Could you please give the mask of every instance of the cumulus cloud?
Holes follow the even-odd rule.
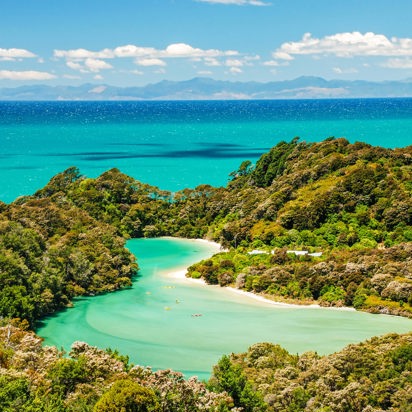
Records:
[[[113,49],[109,49],[107,48],[100,51],[92,51],[81,48],[69,50],[54,50],[54,57],[74,61],[84,60],[88,58],[97,59],[130,58],[193,58],[195,57],[210,58],[222,56],[235,56],[239,54],[239,52],[234,50],[202,49],[193,47],[185,43],[175,43],[169,45],[164,49],[158,49],[151,47],[143,47],[135,45],[126,45],[117,47]]]
[[[84,69],[83,65],[77,62],[69,61],[67,61],[66,64],[68,67],[74,70],[83,71]]]
[[[219,66],[222,64],[216,58],[208,57],[207,56],[204,60],[204,64],[207,66]]]
[[[333,70],[336,74],[351,74],[358,73],[358,70],[355,68],[348,68],[334,67]]]
[[[97,73],[103,70],[110,69],[114,67],[105,61],[92,58],[87,58],[83,61],[72,61],[70,60],[65,63],[71,69],[79,71],[83,73]]]
[[[147,47],[142,47],[134,45],[124,45],[126,46],[122,46],[116,47],[113,51],[113,57],[141,57],[156,54],[156,51],[157,52],[155,48]]]
[[[25,49],[21,49],[15,48],[6,49],[0,48],[0,60],[13,60],[25,58],[33,58],[37,57],[35,54]]]
[[[272,4],[270,3],[259,0],[197,0],[195,1],[213,4],[236,5],[239,6],[249,5],[254,6],[268,6]]]
[[[225,63],[226,66],[233,67],[242,67],[244,64],[241,60],[237,59],[227,59]]]
[[[50,73],[37,71],[18,71],[0,70],[0,79],[13,80],[50,80],[56,78],[56,76]]]
[[[91,58],[87,58],[84,63],[85,66],[89,71],[94,72],[99,72],[100,70],[104,70],[113,68],[114,67],[103,60],[102,60]]]
[[[206,66],[219,66],[224,65],[224,59],[232,60],[234,64],[225,64],[230,67],[239,67],[243,65],[236,57],[240,55],[239,51],[233,50],[205,49],[197,48],[185,43],[173,43],[162,49],[153,48],[130,44],[116,47],[112,49],[106,48],[99,51],[93,51],[82,48],[67,50],[62,50],[58,49],[54,50],[54,58],[59,59],[65,59],[68,67],[83,73],[88,73],[92,72],[97,73],[104,69],[108,69],[114,67],[106,61],[120,58],[132,58],[136,65],[148,67],[153,66],[165,67],[167,59],[188,59],[192,61],[202,62]],[[248,62],[256,59],[260,56],[243,56],[244,64],[252,64]],[[247,57],[251,57],[248,61]]]
[[[356,32],[346,32],[335,34],[321,38],[312,37],[311,33],[304,34],[302,40],[297,42],[285,42],[273,54],[274,59],[293,60],[295,55],[334,55],[338,57],[373,56],[412,56],[412,38],[389,38],[384,35],[371,32],[364,33]]]
[[[262,63],[264,66],[277,67],[281,65],[282,64],[275,60],[269,60],[271,61],[266,61]]]
[[[381,65],[384,67],[394,69],[412,69],[412,58],[394,58],[388,60]]]
[[[113,50],[109,49],[104,49],[100,51],[91,51],[86,49],[80,48],[79,49],[65,50],[54,50],[54,57],[61,58],[65,58],[69,60],[81,60],[89,58],[101,59],[104,58],[111,58],[115,57]]]
[[[143,66],[166,66],[166,64],[163,60],[156,58],[144,58],[142,59],[138,59],[134,62],[138,65]]]
[[[231,67],[229,70],[230,73],[234,74],[238,74],[242,73],[242,69],[241,69],[238,67]]]

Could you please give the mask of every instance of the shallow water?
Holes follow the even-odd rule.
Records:
[[[131,289],[118,292],[77,300],[74,308],[63,311],[45,321],[36,333],[45,338],[46,344],[69,349],[73,341],[81,340],[103,348],[115,348],[128,355],[133,363],[152,367],[156,369],[172,368],[191,376],[207,379],[213,366],[223,354],[244,351],[253,343],[267,341],[278,343],[294,354],[312,350],[322,354],[335,352],[350,343],[359,342],[370,337],[390,332],[404,333],[412,330],[412,321],[404,318],[321,308],[283,307],[261,302],[249,297],[236,294],[220,287],[200,285],[192,281],[171,277],[170,273],[215,253],[217,248],[203,242],[181,239],[159,238],[130,240],[126,246],[138,257],[141,270]],[[203,315],[194,317],[193,313]]]
[[[255,161],[265,152],[282,140],[289,141],[297,135],[308,142],[319,141],[331,136],[346,137],[350,142],[361,141],[386,147],[401,147],[412,144],[412,99],[346,99],[338,100],[239,101],[161,102],[0,102],[0,200],[10,202],[20,195],[28,195],[43,187],[52,176],[71,166],[79,167],[81,172],[89,177],[95,177],[114,166],[137,179],[164,189],[174,191],[203,184],[226,185],[229,173],[237,169],[243,160]]]

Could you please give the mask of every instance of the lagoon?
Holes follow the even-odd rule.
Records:
[[[370,337],[391,332],[405,333],[412,329],[412,320],[404,318],[343,310],[311,307],[279,306],[234,293],[218,286],[206,286],[190,280],[173,276],[175,272],[217,252],[216,246],[196,240],[165,238],[152,239],[135,239],[128,241],[127,246],[138,258],[140,270],[130,289],[99,296],[77,299],[74,307],[61,312],[45,320],[36,333],[45,339],[45,344],[61,347],[68,351],[73,342],[80,340],[102,348],[118,349],[120,353],[128,355],[133,363],[159,369],[170,368],[184,373],[186,377],[197,376],[201,379],[208,379],[213,366],[223,354],[245,351],[253,343],[267,341],[280,344],[292,353],[315,351],[321,354],[334,353],[348,344],[362,341]]]

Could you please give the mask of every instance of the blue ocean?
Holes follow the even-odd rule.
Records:
[[[205,183],[217,186],[226,185],[229,175],[244,160],[256,161],[260,155],[282,140],[288,141],[297,136],[308,142],[319,141],[331,136],[345,137],[352,142],[359,141],[390,148],[412,145],[412,99],[355,99],[349,100],[226,101],[98,102],[0,102],[0,200],[10,202],[19,196],[33,193],[45,185],[52,176],[71,166],[79,167],[81,173],[89,177],[94,177],[111,168],[115,167],[139,180],[167,190],[175,191]]]

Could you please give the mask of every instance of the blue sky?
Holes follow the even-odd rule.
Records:
[[[412,0],[152,0],[0,0],[0,86],[14,87],[25,84],[76,85],[88,82],[123,86],[142,85],[163,80],[184,80],[199,76],[236,81],[273,81],[291,79],[304,75],[318,76],[330,79],[398,80],[412,78]]]

